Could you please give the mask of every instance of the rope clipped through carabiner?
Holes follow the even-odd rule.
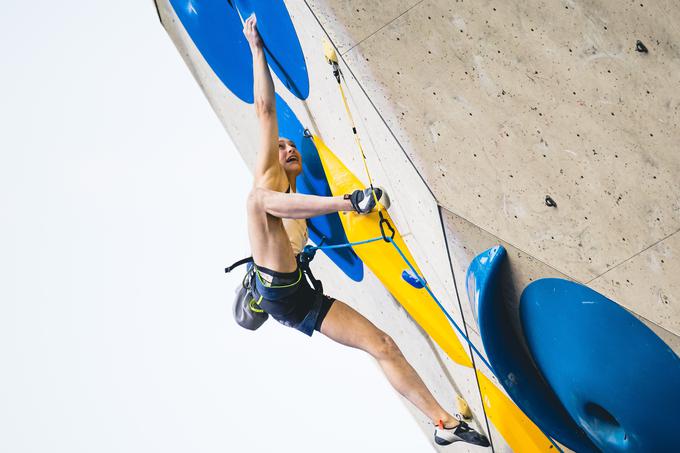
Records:
[[[391,242],[394,238],[395,234],[395,230],[391,224],[388,219],[383,216],[382,211],[378,211],[379,219],[380,217],[379,226],[382,238],[386,242]],[[391,234],[389,238],[386,236],[384,227],[385,225]]]

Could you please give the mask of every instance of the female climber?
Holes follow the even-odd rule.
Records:
[[[459,441],[485,446],[489,445],[488,440],[467,425],[459,416],[455,417],[441,407],[391,338],[363,316],[346,304],[313,290],[302,273],[298,257],[308,239],[305,219],[334,212],[349,211],[366,214],[376,208],[376,200],[387,208],[389,202],[384,191],[380,189],[357,190],[350,195],[331,197],[296,194],[296,179],[302,172],[301,156],[294,142],[278,135],[274,88],[263,48],[263,42],[256,26],[256,18],[252,16],[244,22],[244,33],[252,50],[254,79],[254,104],[260,128],[260,141],[254,174],[254,184],[247,201],[248,231],[253,260],[253,293],[261,297],[260,308],[281,323],[311,336],[315,329],[340,344],[363,350],[375,358],[392,386],[427,416],[435,424],[434,439],[438,445],[446,445]]]

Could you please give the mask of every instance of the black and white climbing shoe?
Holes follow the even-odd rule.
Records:
[[[464,442],[479,446],[486,447],[491,446],[488,440],[484,435],[479,433],[472,428],[464,421],[460,420],[458,425],[453,428],[445,428],[441,420],[435,428],[434,437],[436,444],[443,446],[449,445],[455,442]]]
[[[379,187],[371,188],[370,187],[363,190],[356,190],[351,194],[348,197],[354,210],[360,214],[367,214],[371,212],[375,209],[376,205],[375,199],[377,198],[378,202],[386,209],[388,209],[390,205],[390,200],[385,190]],[[374,198],[373,189],[376,193]]]

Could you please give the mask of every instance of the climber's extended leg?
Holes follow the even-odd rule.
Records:
[[[439,405],[425,385],[420,377],[407,361],[391,337],[379,329],[362,315],[343,302],[336,300],[330,309],[321,326],[321,332],[333,340],[344,345],[363,350],[373,356],[378,362],[391,385],[403,396],[423,412],[436,424],[441,420],[447,427],[456,426],[459,422],[456,418],[447,412]]]
[[[378,362],[391,385],[403,396],[430,418],[435,425],[434,440],[439,446],[461,441],[481,446],[490,446],[487,438],[470,427],[463,421],[449,413],[440,406],[417,373],[405,358],[390,336],[379,329],[367,319],[343,302],[336,300],[325,317],[320,327],[322,333],[333,340],[344,345],[364,350],[373,356]]]

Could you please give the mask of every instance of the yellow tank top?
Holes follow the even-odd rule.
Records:
[[[289,238],[290,244],[296,256],[301,253],[308,241],[308,233],[305,219],[290,219],[282,218],[284,228]],[[291,187],[289,186],[285,193],[291,193]]]
[[[290,243],[295,255],[299,254],[302,251],[308,240],[308,234],[306,222],[304,219],[287,219],[283,218],[282,222],[290,241]]]

